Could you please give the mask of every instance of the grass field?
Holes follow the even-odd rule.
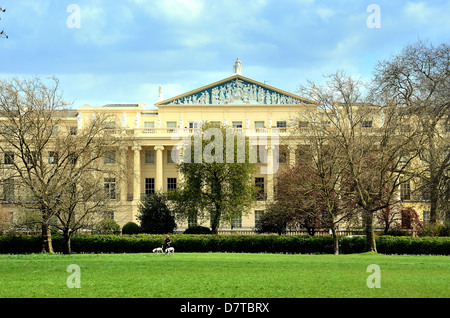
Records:
[[[359,298],[386,297],[446,298],[450,296],[450,256],[403,256],[368,254],[332,255],[243,254],[229,253],[183,254],[179,253],[172,256],[149,254],[106,254],[54,255],[42,254],[20,255],[0,255],[0,298],[47,298],[88,298],[259,298],[300,298],[355,297]],[[371,274],[366,271],[370,264],[377,264],[380,268],[381,288],[367,288],[366,280]],[[81,288],[67,288],[67,279],[72,273],[67,271],[67,267],[72,264],[79,265]]]

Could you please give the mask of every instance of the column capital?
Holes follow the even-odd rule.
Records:
[[[155,150],[159,150],[163,151],[164,150],[164,146],[158,145],[159,146],[155,146],[154,149]]]
[[[142,150],[142,146],[140,145],[133,145],[132,148],[133,151],[141,151]]]

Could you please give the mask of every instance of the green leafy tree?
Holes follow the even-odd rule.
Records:
[[[250,151],[248,138],[238,132],[223,126],[206,122],[190,139],[186,146],[182,157],[184,161],[177,166],[184,177],[184,181],[178,191],[172,194],[176,205],[177,216],[181,219],[195,216],[197,220],[209,218],[213,234],[217,232],[222,221],[228,221],[246,214],[250,211],[251,206],[255,202],[258,189],[253,185],[251,176],[257,164],[250,162]]]
[[[169,202],[166,194],[157,192],[146,197],[141,206],[139,211],[138,220],[140,220],[141,231],[144,233],[161,234],[168,233],[172,233],[176,227],[175,219],[172,211],[169,205]]]

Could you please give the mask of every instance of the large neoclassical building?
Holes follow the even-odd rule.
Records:
[[[233,68],[233,74],[229,77],[168,99],[163,98],[161,88],[159,99],[155,104],[157,110],[146,110],[143,104],[118,104],[95,107],[84,105],[78,109],[78,128],[82,128],[84,119],[91,117],[93,113],[106,112],[120,118],[122,127],[133,141],[128,147],[121,147],[118,156],[124,165],[130,168],[125,178],[104,181],[112,183],[107,186],[116,188],[123,208],[113,216],[121,226],[129,222],[135,222],[140,199],[156,190],[169,191],[176,188],[182,177],[178,172],[172,154],[184,135],[189,134],[203,121],[221,123],[256,139],[258,151],[266,153],[267,158],[271,158],[276,141],[278,154],[277,167],[273,170],[274,163],[270,160],[262,160],[266,163],[258,164],[257,173],[253,176],[255,185],[264,190],[251,213],[233,221],[232,224],[223,224],[224,227],[243,228],[249,229],[254,228],[256,219],[264,212],[266,200],[272,200],[276,174],[267,173],[269,168],[275,172],[285,165],[294,164],[299,151],[295,142],[290,141],[290,128],[300,109],[315,107],[312,101],[291,93],[242,76],[240,60],[237,60]],[[187,223],[179,227],[188,227]],[[276,135],[276,140],[271,139]]]
[[[159,99],[155,104],[156,110],[147,110],[144,104],[113,104],[100,107],[85,105],[76,110],[67,119],[75,129],[82,129],[91,117],[101,113],[115,116],[120,121],[121,129],[128,137],[128,142],[115,151],[115,158],[121,161],[126,170],[117,178],[106,178],[102,180],[108,190],[120,204],[121,208],[114,212],[113,218],[121,226],[129,222],[137,222],[137,216],[141,198],[157,190],[166,192],[177,188],[183,176],[179,174],[172,155],[177,149],[183,136],[189,135],[204,121],[220,123],[250,137],[259,153],[263,153],[268,160],[262,160],[257,166],[257,172],[252,176],[254,184],[261,189],[261,195],[250,213],[234,220],[230,224],[222,223],[223,228],[253,229],[258,218],[264,213],[267,202],[273,199],[277,172],[290,165],[294,165],[301,152],[301,134],[293,138],[291,134],[294,122],[300,112],[316,109],[316,104],[311,100],[243,76],[241,69],[241,63],[238,59],[233,67],[233,72],[231,76],[180,95],[164,100],[161,87]],[[418,213],[426,219],[427,205],[418,206]],[[190,220],[185,224],[178,224],[180,230],[194,223],[198,220]],[[304,128],[297,122],[295,131],[307,130],[307,122]],[[277,156],[272,156],[276,148]],[[276,162],[269,159],[277,157]],[[3,188],[4,197],[6,192]]]

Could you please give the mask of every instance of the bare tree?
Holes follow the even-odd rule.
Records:
[[[49,79],[51,86],[39,78],[23,79],[0,80],[0,150],[4,156],[2,183],[5,197],[9,202],[26,209],[39,211],[42,233],[42,251],[53,253],[50,226],[56,215],[62,223],[64,213],[72,213],[76,206],[70,193],[84,202],[94,199],[81,190],[88,186],[85,181],[96,177],[95,173],[100,173],[98,162],[103,159],[105,151],[115,143],[115,138],[105,133],[109,119],[105,116],[96,116],[79,131],[73,121],[76,117],[68,108],[68,103],[63,99],[57,78]]]
[[[328,81],[325,85],[320,87],[312,82],[309,86],[301,86],[301,91],[317,100],[319,107],[318,111],[323,115],[322,120],[327,121],[328,129],[325,130],[328,142],[336,147],[333,156],[341,156],[341,161],[345,168],[342,180],[348,188],[348,195],[363,211],[367,242],[366,250],[376,252],[376,247],[374,229],[374,214],[383,209],[400,201],[398,191],[401,184],[409,181],[412,177],[408,170],[413,159],[418,156],[416,139],[417,131],[404,111],[391,102],[384,100],[378,105],[373,104],[365,91],[371,92],[363,83],[354,79],[342,72],[338,72],[328,76]]]
[[[449,203],[446,194],[449,190],[450,146],[450,89],[450,45],[443,43],[436,46],[425,41],[420,41],[405,47],[399,54],[387,60],[379,62],[376,68],[375,79],[379,93],[387,96],[400,106],[409,109],[414,114],[423,135],[424,146],[420,155],[421,164],[426,168],[422,174],[418,174],[422,182],[422,188],[423,198],[430,200],[430,221],[434,222],[449,211]]]
[[[339,249],[337,232],[338,226],[350,221],[358,210],[356,205],[349,201],[346,173],[346,163],[339,144],[335,143],[328,130],[332,128],[329,123],[329,119],[325,112],[315,110],[311,111],[302,110],[298,115],[298,123],[308,123],[308,129],[306,133],[302,130],[296,134],[302,136],[302,154],[298,159],[297,165],[287,174],[297,175],[297,183],[289,185],[299,188],[301,193],[301,204],[300,213],[317,220],[322,226],[331,230],[334,243],[334,254],[339,255]]]
[[[59,173],[64,175],[64,187],[60,189],[56,217],[59,221],[54,225],[62,231],[64,239],[64,253],[71,254],[70,238],[77,231],[92,225],[93,219],[97,221],[110,217],[111,213],[121,208],[118,202],[120,195],[115,187],[105,189],[104,178],[115,181],[123,172],[123,167],[117,157],[117,149],[121,147],[123,140],[119,131],[109,129],[117,126],[116,117],[109,115],[96,114],[90,121],[84,123],[84,127],[76,132],[65,129],[66,134],[59,134],[55,141],[57,152],[67,159],[66,163],[62,163]]]

